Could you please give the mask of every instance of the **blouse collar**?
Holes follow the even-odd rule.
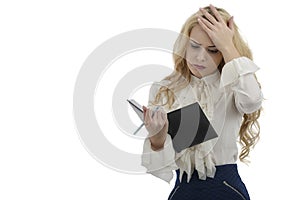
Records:
[[[211,74],[208,75],[201,78],[199,78],[191,74],[191,81],[192,85],[194,83],[198,83],[203,81],[207,84],[211,84],[215,83],[219,78],[220,80],[220,74],[219,70],[217,70]]]

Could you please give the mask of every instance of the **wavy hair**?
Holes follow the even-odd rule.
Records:
[[[168,85],[160,87],[160,88],[154,100],[153,104],[158,104],[163,98],[161,97],[166,97],[166,101],[162,104],[171,108],[175,100],[174,93],[186,87],[190,83],[191,79],[191,73],[187,65],[187,62],[185,58],[187,43],[189,39],[191,31],[198,23],[197,19],[198,17],[197,12],[188,18],[184,24],[180,32],[180,35],[177,39],[174,45],[173,52],[173,56],[174,66],[175,70],[168,76],[163,79],[169,81]],[[262,108],[250,114],[244,114],[242,123],[239,132],[239,141],[242,147],[239,157],[240,161],[247,162],[246,157],[250,154],[250,149],[254,147],[257,142],[258,142],[260,133],[260,126],[258,120]],[[234,27],[235,33],[233,38],[233,42],[240,55],[248,58],[252,60],[252,54],[246,42],[242,38],[239,32],[236,24],[234,22]],[[226,23],[231,17],[227,11],[221,8],[216,8]],[[222,69],[225,64],[223,59],[219,65],[218,68],[221,74]],[[204,8],[208,12],[215,17],[209,6]]]

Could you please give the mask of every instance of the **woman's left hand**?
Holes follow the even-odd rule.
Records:
[[[211,9],[216,18],[216,19],[204,9],[200,9],[199,14],[198,20],[199,24],[204,30],[208,35],[218,50],[222,52],[223,53],[225,53],[225,51],[230,51],[233,47],[235,50],[235,47],[233,43],[234,29],[233,21],[233,17],[230,18],[228,22],[228,26],[227,24],[221,16],[214,6],[210,5],[210,9]],[[207,19],[206,19],[202,16],[204,15]]]

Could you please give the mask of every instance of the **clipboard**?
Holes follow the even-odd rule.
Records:
[[[171,136],[174,149],[177,153],[185,149],[218,137],[217,133],[201,108],[198,102],[196,102],[191,104],[175,110],[167,113],[167,117],[169,122],[168,134]],[[141,106],[137,102],[132,99],[127,100],[140,118],[143,122],[143,110]]]

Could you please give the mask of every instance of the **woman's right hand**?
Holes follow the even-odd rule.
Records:
[[[148,136],[150,140],[152,149],[154,150],[158,150],[164,147],[164,143],[166,139],[168,128],[168,123],[167,114],[162,107],[158,108],[157,110],[153,110],[143,106],[144,118],[144,123],[147,130],[149,134]]]

